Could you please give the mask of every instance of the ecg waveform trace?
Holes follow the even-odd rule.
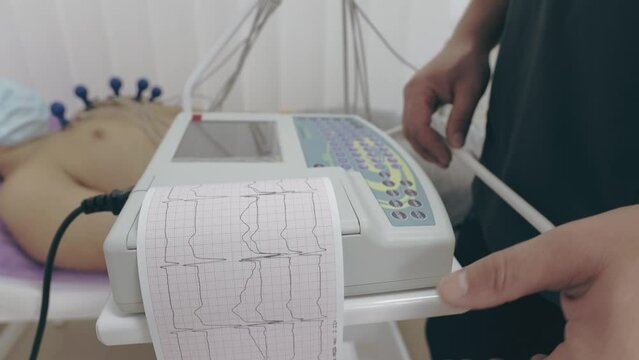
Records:
[[[139,234],[138,246],[144,246],[145,277],[141,274],[145,307],[158,357],[175,359],[335,359],[339,341],[338,334],[342,323],[338,308],[342,306],[343,297],[340,286],[335,246],[340,246],[330,202],[328,180],[311,178],[241,183],[154,188],[147,203],[144,233]]]

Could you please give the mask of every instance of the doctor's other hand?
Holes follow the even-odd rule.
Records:
[[[568,359],[636,359],[639,355],[639,206],[635,205],[618,209],[566,224],[523,243],[490,255],[442,279],[438,286],[439,293],[445,302],[457,307],[479,309],[495,306],[529,294],[548,289],[561,291],[561,305],[566,319],[565,340],[545,359],[549,360]],[[545,358],[539,354],[534,359]]]
[[[446,131],[446,136],[450,145],[454,147],[462,147],[475,109],[479,100],[485,91],[490,75],[490,69],[488,57],[488,51],[479,49],[460,41],[450,41],[437,56],[416,73],[404,88],[403,131],[405,136],[414,148],[422,157],[443,167],[447,167],[451,159],[450,151],[442,138],[431,126],[431,115],[441,106],[449,103],[453,105]]]

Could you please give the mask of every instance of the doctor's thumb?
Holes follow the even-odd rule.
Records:
[[[441,279],[437,288],[440,296],[444,302],[454,307],[473,309],[485,308],[499,305],[522,295],[520,290],[514,290],[519,285],[515,282],[525,281],[519,264],[515,263],[509,253],[498,252],[448,275]]]
[[[545,242],[544,235],[537,238],[494,253],[442,278],[438,285],[438,291],[443,301],[452,306],[461,308],[478,309],[496,306],[528,294],[543,290],[554,286],[557,275],[565,273],[565,269],[557,269],[557,265],[552,265],[556,257],[566,253],[557,248],[561,241]],[[554,249],[548,249],[549,244]]]
[[[562,290],[569,289],[577,284],[585,284],[598,270],[596,251],[590,248],[583,241],[588,235],[575,236],[575,229],[580,225],[576,222],[550,231],[530,240],[492,254],[462,269],[452,273],[441,279],[438,285],[438,291],[443,301],[452,306],[461,308],[478,309],[496,306],[530,294],[545,290]]]

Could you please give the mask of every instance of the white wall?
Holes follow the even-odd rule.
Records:
[[[163,87],[165,96],[179,93],[190,71],[209,46],[234,17],[244,0],[0,0],[0,77],[17,79],[37,89],[48,100],[63,100],[69,109],[79,109],[81,104],[72,94],[72,87],[78,83],[87,84],[92,96],[109,94],[107,80],[113,73],[121,76],[125,82],[124,93],[133,94],[135,80],[142,75]],[[227,103],[225,110],[290,111],[342,107],[341,0],[285,0],[267,26],[248,62],[240,82]],[[436,53],[450,33],[467,0],[442,1],[438,0],[359,0],[360,4],[394,46],[413,63],[421,65]],[[401,109],[401,89],[411,74],[386,52],[370,31],[365,30],[373,109],[397,115]],[[217,88],[213,81],[205,87],[210,91]],[[394,120],[392,115],[385,121],[389,126]]]

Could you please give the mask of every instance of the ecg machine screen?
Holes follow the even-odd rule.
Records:
[[[225,162],[278,162],[282,160],[277,135],[276,125],[274,121],[191,121],[188,126],[173,158],[174,162],[206,161]]]

